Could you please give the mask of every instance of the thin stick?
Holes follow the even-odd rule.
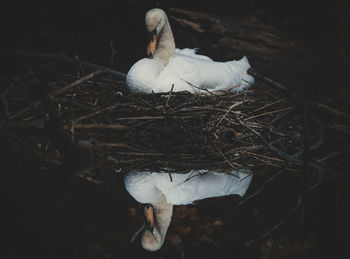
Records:
[[[296,159],[292,158],[282,151],[279,150],[273,146],[271,146],[263,136],[258,132],[252,128],[247,125],[242,121],[237,118],[236,118],[240,124],[246,128],[250,131],[255,135],[259,137],[267,148],[278,155],[280,157],[286,161],[288,162],[293,161],[299,161]]]
[[[302,201],[302,195],[300,195],[296,203],[287,213],[284,218],[283,218],[269,229],[269,230],[257,237],[246,242],[247,245],[249,246],[254,243],[264,238],[269,235],[274,231],[280,227],[289,217],[294,211],[298,208]]]
[[[56,60],[73,64],[76,64],[76,60],[74,58],[70,58],[66,56],[62,55],[50,54],[34,53],[20,50],[4,49],[0,49],[0,51],[4,52],[11,53],[18,55],[25,56],[40,58],[52,60]],[[116,78],[120,80],[125,80],[127,75],[121,72],[115,71],[109,68],[96,64],[84,61],[81,61],[81,64],[88,69],[95,70],[102,69],[107,73]]]
[[[232,109],[242,104],[243,102],[241,101],[239,102],[237,102],[231,105],[224,115],[219,121],[216,125],[217,128],[221,123],[222,121],[228,114]]]
[[[81,61],[78,55],[75,55],[74,57],[76,60],[80,70],[82,74],[83,75],[87,74],[86,73],[81,63]]]
[[[165,108],[168,107],[170,106],[168,105],[169,103],[170,98],[171,98],[174,87],[174,85],[173,83],[168,97],[165,105]]]
[[[248,70],[248,74],[252,75],[253,76],[261,79],[284,91],[288,91],[288,89],[286,87],[279,83],[263,75],[255,70],[256,69],[251,68]]]
[[[120,124],[79,124],[74,127],[77,129],[103,129],[120,130],[127,130],[128,128],[127,126]],[[70,127],[66,126],[64,128],[66,129]]]
[[[116,104],[109,106],[105,108],[102,108],[93,112],[89,114],[84,115],[73,120],[72,119],[71,131],[71,138],[74,142],[75,136],[75,128],[77,124],[81,121],[94,116],[102,112],[115,109],[116,108],[121,106],[121,104]]]
[[[267,185],[269,184],[280,175],[285,171],[285,168],[283,168],[275,174],[271,176],[268,180],[265,181],[257,191],[241,200],[236,206],[237,207],[241,206],[242,205],[257,195],[264,190]]]
[[[114,41],[110,40],[111,54],[110,64],[110,68],[113,69],[114,65],[114,58],[116,53],[113,42]]]
[[[224,159],[227,163],[232,169],[237,170],[239,169],[239,167],[235,167],[223,153],[216,144],[215,146],[219,153]],[[239,178],[239,177],[233,174],[232,175],[234,176]]]
[[[85,76],[84,76],[70,84],[69,85],[55,91],[54,92],[53,94],[56,95],[61,94],[67,91],[72,88],[77,86],[86,81],[92,79],[92,78],[105,72],[103,69],[99,69]]]
[[[33,101],[31,105],[29,107],[25,108],[22,110],[16,113],[11,115],[12,116],[9,116],[8,120],[12,120],[18,117],[31,110],[31,109],[35,109],[40,103],[40,101]]]
[[[0,123],[0,131],[1,133],[6,132],[21,132],[38,130],[46,128],[49,121],[48,119],[38,119],[33,121],[24,123],[22,122],[16,122],[4,123]]]
[[[295,108],[296,107],[290,106],[292,107],[289,107],[273,111],[267,112],[260,114],[249,117],[244,119],[245,121],[248,120],[259,117],[271,114],[280,112],[285,111],[291,110]]]
[[[317,102],[315,103],[316,107],[320,108],[338,117],[340,117],[344,118],[348,120],[350,120],[350,115],[347,114],[343,112],[341,112],[335,109],[323,104]]]
[[[254,156],[264,158],[270,160],[279,161],[277,162],[282,162],[285,160],[277,159],[279,158],[269,157],[264,155],[260,155],[255,153],[252,153],[248,151],[245,150],[241,152],[247,154]]]
[[[126,147],[128,144],[127,143],[119,142],[99,142],[99,145],[103,147]]]
[[[285,98],[281,98],[283,99],[280,99],[274,102],[268,104],[262,107],[258,108],[253,111],[254,112],[264,109],[273,105],[280,102],[285,100]]]

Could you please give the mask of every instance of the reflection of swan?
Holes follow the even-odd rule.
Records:
[[[190,204],[195,201],[211,197],[215,197],[236,194],[242,196],[244,195],[251,181],[252,176],[246,173],[233,171],[229,173],[218,173],[206,170],[192,170],[184,174],[170,174],[164,171],[157,173],[133,171],[128,173],[125,177],[124,181],[127,191],[139,202],[145,204],[145,214],[147,221],[147,227],[144,232],[141,241],[143,246],[146,250],[153,251],[160,249],[162,245],[171,220],[173,205],[183,205]]]
[[[220,62],[215,62],[208,57],[196,54],[194,49],[175,49],[175,44],[173,34],[166,15],[164,11],[156,8],[148,11],[145,18],[146,26],[151,39],[147,49],[147,54],[154,58],[144,58],[135,63],[127,74],[126,82],[128,86],[132,91],[149,93],[154,92],[169,92],[173,83],[174,85],[173,91],[182,91],[197,92],[201,89],[206,89],[210,91],[218,90],[222,90],[235,87],[232,91],[240,91],[255,82],[254,78],[246,73],[250,66],[246,57],[238,61]]]

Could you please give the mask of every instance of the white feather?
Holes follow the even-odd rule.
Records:
[[[159,201],[164,194],[168,202],[174,205],[184,205],[193,203],[194,201],[212,197],[224,196],[236,194],[237,195],[243,196],[249,186],[253,175],[242,172],[234,171],[227,173],[218,173],[213,171],[203,170],[191,170],[190,172],[183,174],[178,174],[174,173],[170,175],[165,171],[157,173],[146,171],[132,171],[127,174],[124,179],[125,186],[130,195],[134,197],[137,202],[144,203],[149,203],[153,204]]]

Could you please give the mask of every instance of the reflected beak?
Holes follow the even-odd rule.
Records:
[[[149,230],[150,230],[151,233],[153,233],[154,223],[154,211],[152,205],[147,204],[144,208],[144,212],[146,220],[146,224],[145,228]]]
[[[150,32],[150,41],[147,47],[147,55],[149,56],[153,56],[155,54],[157,43],[157,35],[155,31],[151,31],[153,32]]]

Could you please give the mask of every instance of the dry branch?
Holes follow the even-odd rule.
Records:
[[[51,54],[35,53],[20,50],[6,49],[0,49],[1,52],[10,53],[16,55],[45,59],[66,62],[72,64],[76,64],[76,59],[72,58],[62,55]],[[104,72],[112,76],[117,79],[124,80],[125,80],[126,76],[126,74],[111,69],[100,65],[84,61],[80,61],[80,64],[87,69],[96,70],[102,69]]]
[[[54,92],[53,94],[56,95],[61,94],[67,91],[72,88],[77,86],[86,81],[92,79],[92,78],[105,72],[103,69],[99,69],[83,77],[82,77],[74,82],[70,84],[69,85],[55,91]]]

